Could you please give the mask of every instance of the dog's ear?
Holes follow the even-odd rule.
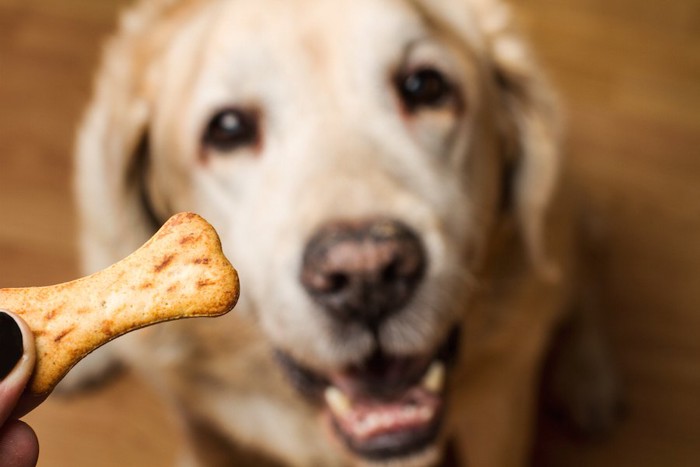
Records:
[[[479,14],[486,40],[485,47],[489,57],[488,71],[492,76],[503,111],[500,116],[503,135],[510,143],[506,145],[505,164],[512,186],[507,190],[512,198],[509,202],[513,208],[532,262],[539,272],[553,280],[557,275],[557,269],[548,259],[545,244],[545,233],[546,215],[558,181],[561,163],[562,117],[551,86],[542,74],[530,52],[514,27],[509,9],[500,2],[491,0],[487,2],[477,2],[485,7]]]
[[[75,158],[75,185],[80,226],[83,267],[86,273],[98,270],[114,262],[115,257],[125,256],[149,237],[153,228],[147,211],[142,206],[142,189],[139,170],[143,162],[150,118],[149,83],[150,59],[148,53],[153,41],[149,38],[149,22],[155,21],[157,14],[143,3],[122,16],[119,29],[115,36],[106,44],[95,80],[93,95],[78,130]]]

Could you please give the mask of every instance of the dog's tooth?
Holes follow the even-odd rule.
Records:
[[[352,404],[349,398],[339,389],[330,385],[325,391],[324,395],[327,403],[333,412],[340,417],[348,415],[352,409]]]
[[[431,365],[422,381],[422,387],[433,393],[439,393],[443,388],[445,381],[445,364],[439,361],[434,361]]]

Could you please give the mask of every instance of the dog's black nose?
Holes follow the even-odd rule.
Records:
[[[374,327],[391,314],[399,310],[408,302],[424,273],[426,261],[423,245],[414,231],[400,222],[389,220],[376,220],[365,222],[339,222],[324,226],[309,240],[304,253],[301,280],[308,293],[333,316],[344,321],[356,321]]]

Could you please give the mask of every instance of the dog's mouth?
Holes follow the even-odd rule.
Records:
[[[456,354],[459,343],[459,329],[455,328],[440,348],[434,354],[409,357],[396,357],[377,352],[361,364],[322,374],[304,367],[286,353],[277,351],[278,360],[293,384],[303,394],[322,407],[324,418],[332,428],[331,432],[354,454],[370,460],[384,460],[416,454],[433,445],[441,432],[446,396],[446,381],[448,369]]]
[[[331,383],[324,392],[324,398],[334,431],[350,450],[367,458],[376,459],[407,455],[420,450],[433,442],[440,430],[444,400],[445,363],[439,360],[426,362],[421,359],[396,359],[382,358],[376,369],[381,368],[386,374],[407,372],[401,377],[406,378],[405,382],[375,391],[366,386],[368,380],[364,370],[340,372],[331,376]],[[371,379],[377,375],[368,375]]]

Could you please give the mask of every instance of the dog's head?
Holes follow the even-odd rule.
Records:
[[[516,216],[533,261],[543,268],[542,223],[558,169],[558,129],[549,93],[521,42],[511,29],[508,11],[496,0],[286,0],[226,1],[184,0],[180,2],[154,2],[125,18],[121,32],[108,47],[95,99],[83,129],[79,153],[80,180],[99,178],[103,192],[88,182],[81,188],[84,219],[99,219],[86,243],[89,257],[99,260],[105,243],[118,243],[126,231],[147,231],[150,217],[162,219],[177,211],[196,210],[215,225],[243,280],[242,304],[259,322],[282,366],[302,392],[321,407],[345,450],[364,459],[409,459],[431,451],[442,424],[446,362],[451,355],[496,223],[506,210]],[[105,221],[104,210],[111,210],[114,224]]]

